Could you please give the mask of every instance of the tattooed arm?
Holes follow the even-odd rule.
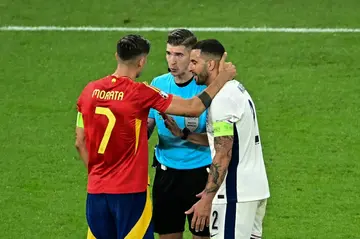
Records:
[[[197,231],[198,230],[202,231],[205,225],[209,227],[210,220],[209,218],[211,210],[211,204],[215,195],[220,187],[227,173],[228,168],[231,158],[232,154],[233,140],[233,134],[229,135],[214,137],[214,146],[216,151],[215,156],[211,165],[207,183],[204,191],[197,196],[201,198],[191,209],[185,212],[187,214],[194,213],[191,223],[191,227]]]
[[[205,188],[204,192],[204,196],[208,197],[212,200],[223,182],[226,175],[231,158],[232,154],[233,138],[232,134],[227,136],[220,136],[214,138],[214,145],[216,153],[210,168],[210,172],[208,177],[208,181]]]
[[[204,191],[196,196],[201,198],[192,208],[184,213],[189,214],[194,213],[191,223],[191,227],[196,230],[203,230],[204,226],[209,226],[210,221],[211,205],[214,197],[223,182],[225,177],[227,174],[228,168],[232,155],[233,144],[234,138],[234,124],[228,120],[226,121],[217,121],[212,123],[214,135],[214,147],[216,152],[211,165],[207,183]]]
[[[216,152],[211,166],[207,184],[204,191],[197,196],[202,198],[190,209],[184,213],[189,214],[194,213],[191,223],[191,227],[198,231],[198,230],[202,231],[205,225],[209,226],[210,221],[209,217],[211,212],[211,204],[214,197],[219,188],[223,181],[227,173],[228,168],[231,158],[232,154],[233,140],[233,133],[229,134],[231,135],[218,136],[214,138],[214,144]],[[232,124],[229,124],[228,128],[232,128]]]
[[[234,124],[240,120],[238,104],[228,97],[223,95],[217,98],[211,105],[210,114],[211,118],[209,127],[212,127],[214,138],[214,146],[215,152],[208,177],[208,181],[204,190],[196,196],[202,198],[191,208],[184,213],[189,214],[193,213],[193,218],[191,222],[191,227],[193,228],[203,230],[204,226],[209,226],[210,222],[211,207],[214,197],[225,179],[232,156],[234,137],[235,126]],[[223,108],[225,104],[227,108]]]

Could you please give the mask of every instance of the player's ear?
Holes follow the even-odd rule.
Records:
[[[146,63],[146,61],[147,57],[145,56],[141,56],[139,60],[139,67],[143,67]]]
[[[207,64],[208,64],[208,70],[211,71],[216,70],[214,69],[218,66],[217,65],[215,60],[209,60]]]
[[[115,57],[118,62],[120,58],[119,57],[117,52],[115,52]]]

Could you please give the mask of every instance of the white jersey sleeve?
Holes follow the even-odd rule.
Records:
[[[210,115],[212,123],[213,124],[216,122],[221,122],[234,123],[240,120],[242,113],[240,108],[236,102],[232,99],[228,97],[223,95],[219,95],[219,97],[216,97],[211,105],[211,110]]]

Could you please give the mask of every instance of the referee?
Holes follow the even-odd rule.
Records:
[[[148,118],[148,136],[149,138],[156,124],[159,141],[155,149],[153,166],[156,167],[156,171],[153,188],[153,215],[154,231],[159,234],[160,239],[182,239],[186,218],[190,226],[193,214],[185,216],[185,211],[192,207],[192,205],[198,201],[196,194],[200,193],[205,187],[208,177],[208,168],[211,163],[211,157],[206,132],[206,124],[207,110],[198,118],[175,116],[172,117],[167,115],[162,114],[151,108]],[[190,61],[190,54],[192,46],[196,44],[197,39],[193,33],[186,29],[175,29],[168,34],[166,49],[166,56],[169,73],[161,75],[153,79],[151,85],[167,93],[176,95],[185,98],[190,98],[202,92],[207,86],[197,85],[192,73],[188,69]],[[209,238],[209,228],[197,232],[189,226],[189,228],[193,235],[193,239],[205,239]],[[166,127],[165,122],[175,122],[180,127],[175,133],[175,137]]]

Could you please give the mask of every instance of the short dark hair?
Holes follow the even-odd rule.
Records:
[[[148,40],[143,37],[139,35],[130,34],[123,37],[118,41],[117,46],[117,53],[120,59],[124,61],[132,60],[137,57],[144,54],[148,54],[150,50],[150,43]]]
[[[201,50],[201,53],[210,54],[221,58],[223,55],[225,51],[225,49],[224,47],[218,40],[214,39],[205,39],[207,40],[202,40],[196,43],[192,48],[193,49],[197,49]]]
[[[184,46],[188,48],[194,47],[192,46],[195,45],[197,41],[197,39],[193,32],[187,29],[175,29],[168,33],[168,36],[167,43],[174,46]]]

